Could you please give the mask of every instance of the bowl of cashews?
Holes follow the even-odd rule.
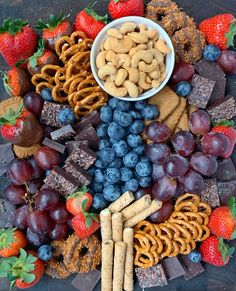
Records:
[[[130,101],[142,100],[151,97],[160,91],[166,84],[170,78],[173,71],[175,60],[174,48],[171,40],[168,35],[162,27],[156,23],[148,19],[141,17],[131,16],[121,18],[111,22],[100,31],[93,44],[90,57],[90,60],[92,72],[99,86],[110,95],[119,99]]]

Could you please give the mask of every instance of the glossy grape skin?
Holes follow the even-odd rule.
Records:
[[[65,223],[63,224],[55,224],[55,225],[50,232],[50,234],[49,235],[52,240],[61,240],[66,238],[69,228],[67,224]]]
[[[39,178],[44,176],[44,170],[37,165],[34,159],[35,158],[32,158],[28,160],[28,162],[30,165],[32,169],[32,177],[35,178]]]
[[[31,178],[32,174],[32,169],[30,165],[27,161],[28,160],[20,159],[15,159],[11,161],[8,167],[7,173],[9,177],[13,184],[18,185],[22,185],[26,183]]]
[[[28,188],[30,193],[32,194],[36,194],[41,187],[42,187],[44,183],[42,178],[37,178],[30,180],[30,182],[28,184]]]
[[[29,209],[28,205],[24,205],[15,210],[14,214],[13,223],[16,227],[22,230],[26,229],[28,227],[27,218],[29,213]]]
[[[40,234],[40,235],[36,233],[32,232],[30,228],[27,228],[26,235],[27,240],[29,243],[30,244],[36,247],[38,247],[48,242],[49,240],[48,235],[46,234]]]
[[[151,196],[152,192],[152,186],[147,188],[141,188],[137,190],[139,191],[137,191],[134,193],[133,193],[136,200],[137,200],[146,195],[146,194],[150,194]]]
[[[145,154],[149,160],[153,163],[163,163],[166,158],[169,157],[170,153],[170,149],[168,145],[164,144],[152,143],[154,144],[150,144],[146,145],[145,150]]]
[[[183,184],[185,188],[185,192],[194,194],[198,194],[202,192],[204,189],[204,181],[202,176],[198,173],[190,169],[189,169],[185,175],[183,177],[179,178],[180,183],[182,183]]]
[[[160,178],[154,183],[152,194],[152,198],[155,199],[162,201],[168,201],[176,194],[177,186],[177,181],[166,176],[164,176]]]
[[[59,203],[55,208],[49,211],[49,216],[50,214],[51,219],[57,223],[65,223],[67,220],[69,216],[69,213],[66,208],[65,204],[61,203]]]
[[[211,122],[210,115],[205,111],[200,109],[196,111],[191,113],[189,120],[189,126],[192,133],[196,135],[203,135],[209,132],[211,127]]]
[[[226,135],[216,132],[211,132],[203,136],[201,143],[202,151],[207,154],[211,154],[210,155],[222,157],[229,151],[230,147],[230,140]]]
[[[170,138],[171,132],[168,126],[165,124],[159,121],[154,121],[152,122],[146,126],[145,131],[147,138],[154,142],[158,142],[158,143],[167,141]]]
[[[176,193],[176,197],[178,197],[184,194],[185,190],[185,188],[183,184],[178,181]]]
[[[191,156],[190,163],[191,168],[202,175],[211,177],[216,171],[218,166],[218,164],[215,156],[205,154],[201,152],[196,152]]]
[[[223,50],[221,53],[221,54],[217,61],[218,64],[225,73],[231,74],[235,74],[236,72],[236,52],[231,50]]]
[[[188,63],[180,62],[175,64],[173,72],[171,78],[171,82],[174,84],[176,84],[182,81],[189,81],[193,76],[195,72],[194,66]]]
[[[148,218],[151,222],[156,224],[161,223],[167,220],[173,211],[173,206],[171,202],[169,201],[165,202],[163,202],[162,207],[157,211],[150,215]]]
[[[40,117],[43,107],[44,101],[42,97],[38,94],[35,92],[28,92],[24,97],[23,99],[24,107],[29,111],[34,114],[35,117]]]
[[[60,164],[60,154],[54,150],[45,146],[41,146],[37,151],[34,156],[34,158],[38,166],[45,170],[51,170],[56,166]]]
[[[174,149],[176,153],[182,156],[186,157],[192,154],[195,148],[196,144],[194,136],[189,132],[187,131],[179,131],[172,137],[171,141]]]
[[[5,200],[12,202],[14,204],[20,204],[24,203],[24,200],[21,198],[25,196],[26,190],[24,186],[10,185],[9,186],[8,185],[4,191],[3,195]]]
[[[160,164],[155,163],[157,164],[153,164],[152,177],[154,181],[158,181],[157,180],[165,175],[163,168],[163,165],[159,163]]]
[[[165,160],[163,164],[163,169],[166,175],[167,175],[172,178],[176,178],[184,175],[186,172],[188,168],[188,160],[183,157],[179,155],[172,155]]]
[[[46,211],[54,209],[59,202],[60,201],[60,197],[58,193],[56,191],[49,189],[44,189],[40,191],[39,191],[36,197],[35,202],[35,206],[37,210]]]
[[[51,219],[50,218],[47,213],[37,210],[34,211],[29,213],[27,217],[27,220],[28,226],[31,230],[32,231],[38,234],[46,234],[50,232],[52,225]]]

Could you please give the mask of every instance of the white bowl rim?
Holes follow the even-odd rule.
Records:
[[[121,100],[130,101],[137,101],[147,99],[151,97],[156,94],[162,90],[169,80],[173,71],[175,63],[175,56],[174,47],[170,37],[164,29],[157,23],[147,18],[138,16],[127,16],[114,20],[105,26],[99,33],[93,43],[91,51],[90,60],[91,67],[93,76],[101,88],[111,96],[117,98]],[[150,26],[155,26],[158,31],[163,38],[167,41],[169,46],[171,50],[170,57],[170,63],[168,72],[166,78],[158,88],[153,88],[141,94],[137,98],[133,98],[129,96],[122,97],[114,96],[110,95],[108,91],[105,89],[104,82],[100,80],[97,74],[96,59],[95,51],[101,38],[103,37],[107,30],[125,22],[143,23],[143,20],[147,26],[149,22]]]

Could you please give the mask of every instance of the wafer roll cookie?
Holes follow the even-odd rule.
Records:
[[[136,201],[129,206],[122,210],[121,212],[123,220],[124,221],[128,220],[129,219],[146,209],[151,205],[151,199],[150,195],[147,194]]]
[[[113,291],[121,291],[123,290],[124,272],[125,261],[126,249],[126,245],[124,242],[120,241],[115,243],[114,265],[113,274],[114,274],[113,279]]]
[[[112,238],[114,242],[122,241],[123,231],[123,225],[122,216],[120,212],[117,212],[112,214]]]
[[[101,276],[101,291],[112,291],[112,280],[113,260],[113,252],[114,244],[112,240],[108,240],[108,241],[102,243],[102,257]]]
[[[125,228],[123,232],[123,240],[126,244],[126,252],[125,265],[124,284],[123,289],[126,291],[132,291],[134,288],[133,271],[134,273],[133,267],[134,259],[133,248],[133,244],[134,230],[131,228]]]
[[[114,202],[109,206],[109,210],[112,212],[119,212],[124,208],[130,204],[130,203],[134,201],[135,198],[134,197],[133,193],[129,191],[128,191],[124,193],[119,199]]]
[[[109,209],[105,209],[101,211],[100,216],[101,231],[102,241],[104,242],[112,239],[112,232],[111,217],[111,213]]]
[[[161,208],[162,204],[162,202],[157,200],[153,200],[151,204],[148,208],[144,210],[140,213],[131,218],[124,223],[124,227],[126,228],[128,227],[132,227],[139,223],[140,222],[144,220],[150,215]]]

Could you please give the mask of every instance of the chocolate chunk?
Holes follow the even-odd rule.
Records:
[[[88,147],[95,151],[98,150],[99,141],[99,137],[98,137],[96,132],[92,125],[88,125],[88,126],[84,128],[77,133],[75,137],[75,140],[79,141],[80,140],[87,140],[88,142]]]
[[[204,269],[201,263],[193,263],[193,262],[189,260],[188,255],[181,255],[180,260],[182,262],[184,269],[185,267],[186,274],[184,275],[184,279],[187,280],[189,280],[200,274],[204,272]]]
[[[165,273],[168,280],[172,280],[181,276],[185,275],[186,272],[182,265],[177,257],[172,257],[164,259],[161,263]]]
[[[84,146],[88,147],[88,141],[86,140],[81,140],[79,141],[68,141],[65,143],[68,151],[70,153],[80,145],[84,145]]]
[[[53,139],[51,140],[58,141],[63,141],[68,140],[73,138],[75,134],[75,132],[72,127],[71,125],[67,125],[63,127],[61,127],[61,128],[50,133],[51,138]]]
[[[227,119],[232,119],[235,115],[236,117],[236,104],[235,100],[233,96],[228,95],[216,103],[206,109],[211,116],[211,118],[214,122],[218,122]]]
[[[192,91],[190,95],[188,97],[188,102],[191,104],[204,109],[206,108],[214,87],[215,85],[215,81],[202,77],[196,74],[195,74],[192,79],[192,83],[191,81],[192,87]]]
[[[73,161],[69,161],[71,162],[66,163],[64,167],[63,168],[67,173],[71,175],[80,182],[80,184],[85,186],[89,185],[92,179],[93,178],[89,176],[86,171],[79,166]]]
[[[48,138],[45,138],[42,143],[44,145],[52,149],[53,149],[58,152],[64,154],[65,150],[66,147],[64,145],[52,140]]]
[[[217,79],[224,78],[226,75],[222,69],[221,69],[217,63],[213,62],[209,62],[203,59],[201,59],[195,66],[195,68],[198,74],[203,77],[216,81]]]
[[[236,180],[231,180],[233,181],[224,182],[218,181],[218,192],[220,197],[221,205],[228,205],[229,199],[232,195],[233,196],[236,198]]]
[[[73,150],[73,151],[66,160],[65,163],[66,164],[70,162],[70,161],[74,161],[77,165],[86,170],[96,161],[97,155],[97,154],[89,149],[85,146],[84,145],[80,145],[79,147]]]
[[[218,165],[217,172],[212,176],[215,178],[219,180],[220,181],[229,181],[235,179],[236,179],[236,170],[231,158],[227,158],[229,159],[223,159],[220,161],[218,161]]]
[[[207,203],[213,208],[220,206],[220,200],[218,190],[217,180],[215,179],[206,179],[204,180],[205,184],[204,190],[200,193],[201,200]]]
[[[101,272],[97,270],[93,270],[87,273],[78,273],[74,279],[73,279],[71,284],[76,288],[81,291],[92,291],[95,287],[99,281],[101,277]]]
[[[101,122],[100,116],[99,115],[97,111],[94,111],[90,113],[83,117],[79,123],[77,124],[77,128],[75,129],[80,130],[81,130],[88,126],[89,125],[91,125],[96,128]]]
[[[213,91],[209,100],[207,106],[210,106],[221,100],[222,100],[225,95],[226,83],[226,78],[223,78],[215,80],[216,82]]]
[[[72,176],[70,175],[62,169],[58,167],[55,167],[51,172],[44,180],[44,182],[48,187],[53,189],[57,191],[62,195],[66,197],[67,196],[74,192],[80,185],[78,181]]]
[[[14,213],[16,208],[15,205],[9,202],[4,200],[5,199],[0,199],[0,227],[3,228],[8,228],[13,226],[13,219]]]
[[[154,266],[146,269],[139,268],[135,268],[135,272],[138,279],[139,284],[141,288],[149,288],[157,286],[164,286],[168,284],[166,276],[161,264],[158,264]]]
[[[5,144],[1,144],[0,147],[0,176],[4,175],[7,171],[8,164],[14,159],[14,154],[12,150],[12,145],[9,143]]]

